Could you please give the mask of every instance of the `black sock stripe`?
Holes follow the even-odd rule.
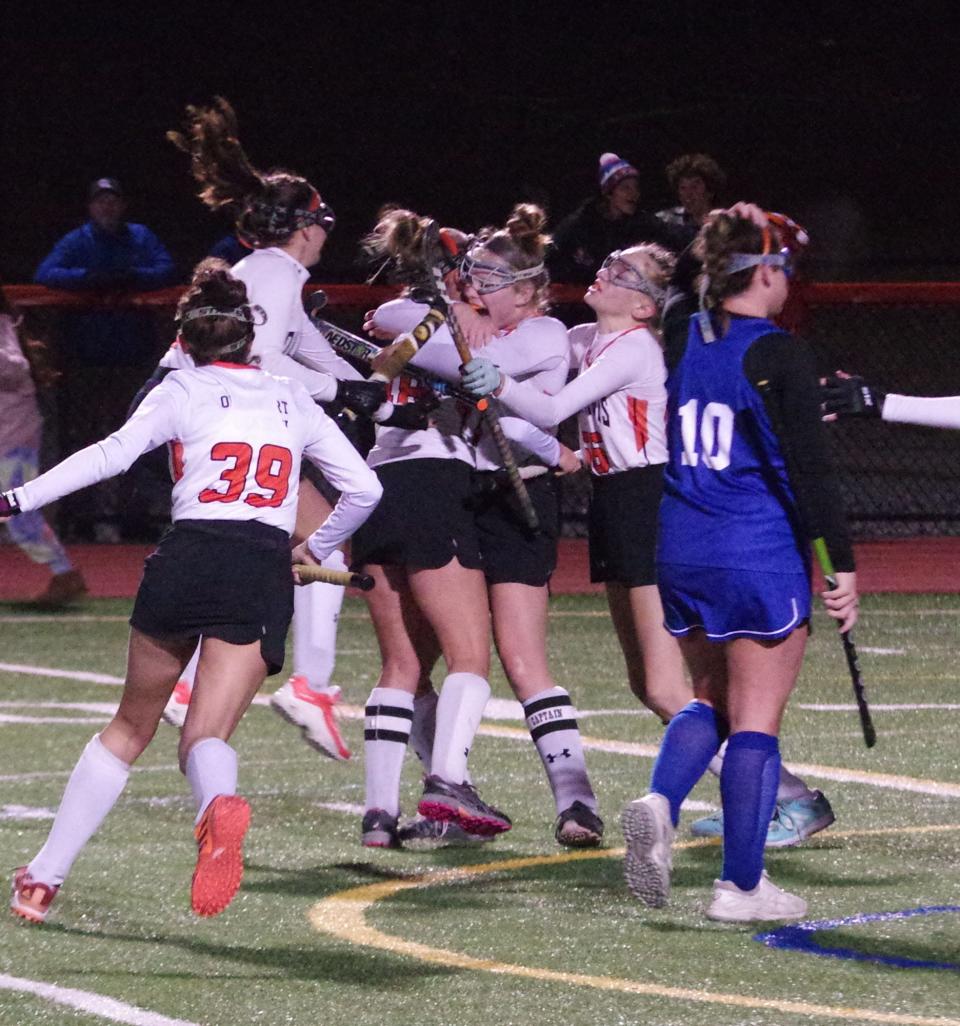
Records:
[[[569,730],[578,731],[578,725],[575,718],[552,720],[535,728],[530,731],[532,739],[536,742],[542,736],[561,730]]]
[[[524,713],[526,717],[541,711],[545,709],[572,705],[572,701],[569,695],[560,695],[541,699],[524,706]]]
[[[411,720],[413,719],[413,713],[412,709],[383,705],[365,705],[365,716],[391,716]]]
[[[364,730],[364,741],[389,741],[399,743],[405,745],[409,743],[409,734],[398,731],[387,730],[376,728]]]

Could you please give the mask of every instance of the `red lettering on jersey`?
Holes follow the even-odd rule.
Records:
[[[272,493],[265,495],[254,492],[249,493],[243,500],[248,504],[257,508],[270,507],[279,507],[288,494],[289,480],[293,459],[290,449],[270,444],[263,446],[259,454],[255,474],[256,483]]]
[[[183,457],[183,443],[177,440],[169,442],[169,449],[170,471],[173,482],[175,483],[183,477],[184,468]]]
[[[259,451],[253,478],[259,486],[268,490],[269,494],[250,491],[243,501],[257,508],[281,506],[289,491],[289,480],[294,457],[288,448],[266,443]],[[227,483],[228,487],[225,492],[210,487],[202,490],[198,497],[200,502],[235,502],[239,500],[247,483],[247,478],[253,458],[253,448],[247,443],[241,442],[217,443],[211,450],[211,460],[218,462],[233,460],[233,465],[222,472],[219,479]]]
[[[212,488],[207,488],[201,491],[198,498],[200,502],[233,502],[238,500],[243,491],[252,458],[252,447],[246,442],[230,442],[215,444],[211,450],[211,460],[219,462],[233,459],[233,465],[222,472],[219,479],[229,484],[227,490],[222,492]]]
[[[636,446],[638,452],[644,449],[650,437],[648,425],[648,401],[644,399],[638,399],[628,395],[627,402],[629,419],[634,428]]]
[[[610,462],[603,445],[601,433],[597,432],[582,432],[583,453],[595,473],[602,475],[610,472]]]

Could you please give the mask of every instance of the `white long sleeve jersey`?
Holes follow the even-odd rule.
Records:
[[[302,289],[309,277],[308,270],[282,249],[272,247],[255,251],[234,265],[230,272],[246,285],[249,304],[261,306],[267,315],[265,323],[256,327],[251,355],[257,358],[262,368],[279,377],[287,377],[301,382],[317,401],[331,401],[336,395],[337,379],[356,380],[362,377],[356,369],[334,352],[326,339],[311,322],[303,306]],[[160,361],[160,366],[175,369],[193,365],[190,358],[175,342]]]
[[[658,342],[646,328],[638,327],[624,331],[599,334],[596,324],[583,324],[569,331],[571,352],[582,353],[578,377],[551,396],[529,382],[520,382],[505,376],[500,398],[503,405],[540,427],[550,427],[577,412],[583,457],[594,474],[601,475],[667,462],[666,429],[666,370],[662,350]]]
[[[273,376],[252,365],[218,363],[172,372],[148,394],[129,421],[107,438],[78,452],[13,492],[23,512],[41,507],[63,496],[126,471],[140,455],[165,443],[171,443],[173,476],[172,520],[256,520],[292,534],[295,522],[301,457],[305,454],[343,495],[329,517],[308,541],[312,552],[322,559],[352,534],[374,509],[382,492],[379,482],[335,424],[317,407],[304,387],[297,382]]]
[[[558,390],[566,379],[569,366],[569,354],[566,331],[561,322],[549,317],[534,317],[523,320],[515,328],[502,331],[477,353],[491,359],[506,372],[525,380],[531,380],[546,390]],[[559,444],[553,435],[535,427],[521,417],[501,416],[502,430],[512,444],[518,460],[532,455],[549,467],[559,463]],[[413,366],[455,383],[460,381],[460,359],[448,327],[442,326],[412,360]],[[460,428],[471,443],[470,452],[473,465],[479,470],[492,470],[501,467],[500,456],[492,437],[484,430],[481,417],[474,409],[464,410]],[[427,312],[428,307],[404,298],[383,305],[377,311],[374,319],[377,326],[395,333],[411,330]],[[381,434],[386,429],[379,429],[378,448]]]

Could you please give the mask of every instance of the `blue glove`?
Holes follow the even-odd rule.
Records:
[[[481,397],[491,394],[501,385],[501,375],[499,370],[490,360],[480,357],[475,357],[465,364],[461,369],[463,387],[472,394]]]

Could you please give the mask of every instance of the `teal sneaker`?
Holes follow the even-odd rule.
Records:
[[[796,845],[829,826],[836,820],[828,799],[818,790],[807,795],[797,798],[778,801],[769,827],[765,846],[769,848],[784,847]],[[722,810],[691,824],[691,831],[695,837],[723,839],[723,817]]]

